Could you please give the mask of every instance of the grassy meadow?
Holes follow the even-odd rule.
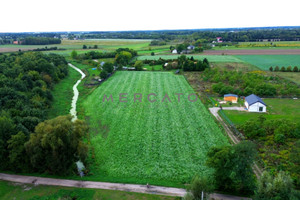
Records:
[[[300,123],[300,100],[298,99],[263,99],[263,100],[267,105],[267,113],[255,113],[240,111],[227,110],[223,110],[223,111],[226,115],[234,124],[239,125],[244,123],[248,120],[253,119],[257,119],[258,116],[263,115],[268,119],[288,119]]]
[[[277,66],[280,68],[283,66],[287,68],[289,66],[293,67],[296,66],[300,67],[300,56],[298,55],[236,55],[235,57],[246,62],[256,66],[262,70],[264,70],[268,71],[271,66],[274,68]]]
[[[53,90],[52,92],[53,98],[53,102],[51,107],[49,110],[48,114],[48,118],[52,118],[56,117],[60,115],[65,115],[69,114],[71,107],[71,103],[73,96],[73,91],[72,89],[74,84],[80,79],[81,75],[75,70],[73,68],[69,67],[69,73],[67,77],[66,77],[57,84],[55,85]]]
[[[129,192],[108,190],[96,189],[86,189],[65,187],[55,186],[47,186],[39,185],[35,186],[31,184],[12,183],[4,181],[0,181],[0,199],[7,200],[38,200],[71,199],[94,200],[107,200],[111,199],[130,200],[141,200],[139,199],[148,200],[174,200],[180,198],[164,196],[147,194]]]
[[[282,77],[295,83],[299,85],[300,85],[300,73],[298,72],[299,73],[291,72],[271,72],[274,73]]]
[[[211,174],[211,170],[205,166],[206,154],[210,147],[229,143],[199,99],[195,102],[188,102],[187,95],[194,92],[183,76],[165,72],[117,72],[85,99],[82,105],[85,112],[85,116],[90,126],[90,140],[92,148],[92,154],[89,160],[93,163],[90,168],[93,179],[117,182],[129,182],[146,184],[147,182],[151,184],[183,187],[183,183],[188,182],[196,174]],[[142,93],[142,102],[134,102],[133,97],[134,93]],[[119,93],[127,93],[127,103],[119,102]],[[108,97],[112,95],[114,102],[102,102],[105,93]],[[156,99],[156,102],[151,103],[146,99],[149,93],[154,93],[158,96],[151,96],[150,99]],[[161,102],[165,94],[169,95],[171,103],[166,98],[165,102]],[[184,93],[178,103],[176,93]]]

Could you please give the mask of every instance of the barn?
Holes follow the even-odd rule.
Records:
[[[266,112],[266,105],[261,98],[253,94],[250,95],[245,98],[245,105],[249,112]]]
[[[224,101],[231,101],[233,103],[237,103],[238,99],[238,96],[234,94],[225,94],[224,97]]]

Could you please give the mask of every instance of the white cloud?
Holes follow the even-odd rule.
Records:
[[[140,0],[90,0],[80,1],[58,0],[11,0],[2,2],[1,1],[0,23],[0,32],[46,31],[96,31],[119,30],[148,30],[171,29],[223,28],[230,27],[282,26],[299,26],[298,13],[297,9],[300,3],[293,0],[278,1],[262,0],[205,0],[185,0],[181,1],[161,0],[144,1]]]

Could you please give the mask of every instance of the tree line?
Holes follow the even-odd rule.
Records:
[[[283,65],[281,68],[278,66],[274,67],[273,69],[272,65],[269,69],[272,73],[273,71],[276,72],[300,72],[300,71],[297,66],[294,66],[293,68],[290,66],[289,65],[286,69]]]
[[[82,34],[80,37],[83,39],[101,38],[132,39],[146,39],[161,40],[167,42],[173,40],[191,40],[206,39],[210,41],[216,40],[216,37],[222,37],[222,41],[241,42],[251,42],[263,39],[279,39],[282,41],[295,41],[299,40],[300,30],[299,26],[292,28],[262,28],[254,29],[256,28],[226,29],[197,30],[176,30],[154,31],[141,31],[107,32],[91,32],[87,34]]]
[[[61,44],[61,40],[57,38],[41,37],[25,37],[27,38],[20,39],[20,44],[25,45],[42,45],[57,44]]]

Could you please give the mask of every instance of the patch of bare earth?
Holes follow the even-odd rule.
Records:
[[[17,48],[13,47],[15,48],[0,48],[0,53],[15,52],[19,51],[19,49],[21,49],[21,51],[25,51],[34,49],[35,48]]]

